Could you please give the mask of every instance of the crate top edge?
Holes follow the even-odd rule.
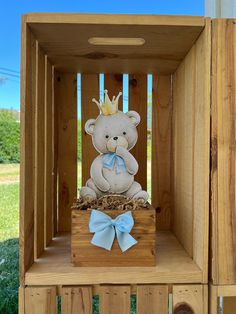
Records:
[[[29,13],[21,16],[26,23],[49,24],[93,24],[130,25],[147,25],[180,26],[187,26],[204,27],[205,25],[206,18],[199,16],[170,15],[138,14],[99,14],[77,13]]]

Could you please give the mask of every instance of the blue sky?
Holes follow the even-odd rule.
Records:
[[[2,2],[0,13],[0,78],[5,76],[6,80],[0,83],[0,108],[13,108],[19,110],[20,106],[20,26],[21,14],[32,12],[60,12],[93,13],[113,13],[160,14],[191,15],[204,15],[204,0],[129,0],[131,1],[117,0],[110,1],[106,0],[66,0],[9,0]]]

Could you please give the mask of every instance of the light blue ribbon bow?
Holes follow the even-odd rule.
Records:
[[[119,156],[115,153],[106,153],[108,154],[104,154],[103,159],[102,157],[103,167],[104,167],[110,170],[112,170],[113,169],[115,164],[116,164],[116,173],[121,173],[126,171],[126,166],[124,161],[122,157]]]
[[[111,250],[116,234],[118,242],[123,253],[138,242],[129,234],[132,229],[134,225],[134,222],[131,211],[126,212],[118,216],[114,219],[102,212],[98,210],[92,210],[89,223],[89,229],[91,233],[94,233],[91,243],[96,246],[101,247],[107,250]]]

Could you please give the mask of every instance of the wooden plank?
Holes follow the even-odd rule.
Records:
[[[25,290],[25,314],[46,314],[44,313],[56,314],[57,312],[56,288],[57,287],[26,287]]]
[[[173,217],[173,228],[177,237],[191,257],[193,253],[193,174],[193,155],[194,119],[195,100],[194,96],[195,80],[195,45],[187,55],[174,75],[173,82],[173,119],[174,123],[173,136],[173,142],[174,146],[173,153],[173,161],[174,167],[172,176],[174,180],[173,187]]]
[[[236,185],[236,181],[235,177],[236,173],[236,148],[235,144],[236,128],[236,44],[236,19],[217,19],[213,21],[212,50],[212,140],[212,199],[212,252],[213,256],[212,263],[212,278],[214,284],[236,284]]]
[[[120,25],[124,24],[129,25],[154,25],[177,26],[200,26],[204,27],[205,23],[205,19],[203,17],[195,16],[185,16],[163,15],[153,15],[141,14],[137,15],[131,14],[116,14],[114,19],[114,14],[92,14],[56,13],[58,14],[50,13],[29,13],[31,14],[24,15],[28,23],[37,23],[41,24],[48,23],[76,24],[116,24]]]
[[[208,312],[207,303],[208,305],[208,295],[207,286],[201,285],[175,285],[177,286],[173,286],[173,313],[176,314],[182,313],[201,314],[207,314]]]
[[[70,209],[77,195],[77,78],[76,74],[64,73],[60,73],[56,80],[56,105],[58,109],[58,183],[58,189],[59,193],[58,202],[58,227],[59,231],[69,231],[71,227],[71,213]]]
[[[173,180],[172,193],[174,218],[173,225],[174,231],[182,244],[203,272],[203,282],[208,283],[208,243],[209,221],[209,163],[210,129],[210,70],[211,46],[210,21],[208,21],[204,30],[174,75],[173,84],[173,162],[173,172],[171,173]]]
[[[236,285],[220,285],[218,286],[217,284],[217,290],[218,296],[222,296],[222,297],[226,296],[231,297],[236,296]]]
[[[62,296],[62,304],[61,302],[62,309],[62,313],[65,314],[92,314],[92,301],[93,303],[92,294],[92,287],[86,286],[82,286],[80,287],[62,287],[61,298]]]
[[[193,259],[203,271],[203,282],[208,283],[208,257],[209,235],[209,197],[210,161],[210,114],[211,100],[210,101],[211,88],[211,21],[207,20],[205,28],[195,45],[196,46],[195,83],[194,93],[195,101],[194,123],[193,154],[193,198]]]
[[[168,313],[168,296],[169,298],[168,289],[168,285],[138,285],[137,288],[137,314],[146,314],[148,309],[148,313],[151,314]]]
[[[58,108],[56,104],[56,100],[55,96],[57,83],[56,82],[57,77],[59,76],[54,67],[53,66],[52,73],[53,88],[52,95],[52,135],[53,141],[52,154],[53,162],[52,166],[53,168],[52,191],[53,195],[52,196],[53,218],[53,232],[54,236],[57,234],[58,230]]]
[[[157,233],[157,263],[155,267],[91,267],[73,267],[71,260],[71,249],[70,244],[71,242],[70,235],[59,235],[52,241],[52,245],[43,253],[42,258],[37,261],[26,274],[26,284],[29,285],[89,285],[105,283],[124,284],[155,284],[163,284],[163,282],[167,284],[180,283],[201,283],[202,279],[202,272],[193,260],[189,256],[172,233],[167,231],[162,231]]]
[[[170,178],[171,146],[172,120],[172,80],[171,76],[161,76],[153,75],[152,102],[152,163],[151,167],[152,171],[151,177],[152,183],[152,203],[155,208],[159,207],[160,211],[157,215],[157,226],[158,230],[166,230],[170,229],[171,221],[171,176]]]
[[[44,189],[44,193],[45,225],[45,245],[48,246],[52,239],[54,233],[53,230],[54,229],[53,222],[53,163],[53,137],[52,131],[53,131],[52,127],[53,123],[52,114],[53,114],[52,109],[52,89],[53,85],[52,76],[52,67],[47,57],[45,57],[45,117],[45,166]]]
[[[25,21],[25,17],[22,20],[22,39],[21,62],[21,108],[20,112],[21,116],[21,146],[20,181],[20,281],[23,286],[25,277],[24,276],[26,272],[33,263],[34,261],[34,146],[35,136],[34,131],[35,99],[35,94],[36,54],[36,43],[34,38]]]
[[[93,98],[99,99],[99,74],[82,74],[81,77],[81,117],[82,117],[81,121],[82,143],[82,185],[85,185],[87,180],[90,178],[90,168],[93,161],[98,154],[93,145],[91,137],[85,132],[84,127],[87,120],[92,118],[97,119],[95,118],[99,115],[99,111],[96,105],[92,101]]]
[[[219,304],[218,291],[218,287],[211,284],[209,286],[209,314],[219,314]]]
[[[223,300],[223,313],[226,314],[231,314],[235,312],[236,306],[236,296],[234,297],[224,297]]]
[[[109,313],[118,314],[130,314],[130,286],[126,285],[122,286],[109,285],[105,286],[102,286],[99,298],[99,313],[102,314],[111,314]]]
[[[134,148],[131,151],[133,155],[137,161],[139,165],[139,169],[137,175],[135,176],[135,180],[140,183],[143,189],[146,190],[147,188],[147,75],[136,75],[132,74],[134,75],[129,75],[129,110],[133,110],[137,111],[140,115],[141,121],[138,127],[138,141]]]
[[[123,90],[123,75],[121,74],[108,74],[104,75],[104,89],[106,89],[108,90],[108,94],[110,98],[111,100],[113,96],[117,96],[119,92],[122,92]],[[119,102],[119,110],[122,111],[123,109],[123,99],[124,98],[120,97]]]
[[[20,285],[18,292],[18,310],[19,314],[25,314],[25,288],[21,286]]]
[[[45,236],[44,213],[44,200],[45,196],[44,194],[45,158],[44,160],[45,152],[45,87],[45,56],[42,50],[39,45],[38,41],[36,41],[36,101],[35,124],[35,200],[34,198],[35,204],[35,258],[39,257],[43,251],[45,246]]]

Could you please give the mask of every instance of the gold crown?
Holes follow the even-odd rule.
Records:
[[[99,102],[94,98],[91,100],[96,103],[99,109],[104,116],[105,114],[105,116],[114,114],[118,112],[118,103],[119,99],[122,94],[120,91],[116,98],[114,95],[111,101],[108,95],[108,91],[106,90],[104,90],[105,98],[103,103],[102,100],[99,100]]]

